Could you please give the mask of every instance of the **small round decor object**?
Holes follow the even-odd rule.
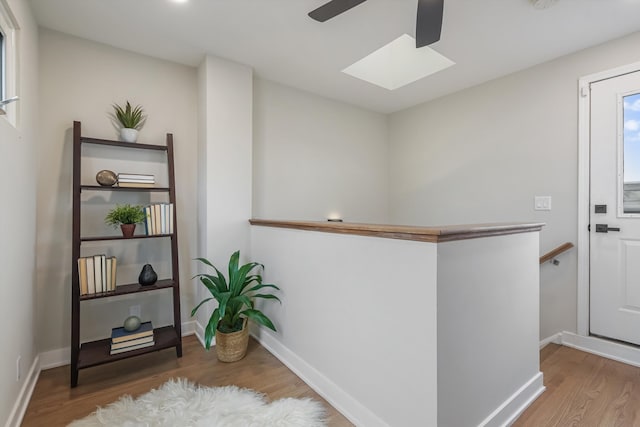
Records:
[[[137,316],[130,316],[125,319],[123,326],[125,330],[125,331],[132,332],[140,328],[141,324],[141,319]]]
[[[108,170],[100,170],[96,175],[96,181],[102,186],[113,186],[117,181],[117,177],[115,173],[115,172]]]

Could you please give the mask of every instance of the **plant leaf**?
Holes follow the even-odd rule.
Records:
[[[205,346],[208,351],[211,346],[211,341],[215,335],[220,316],[218,308],[216,308],[213,312],[205,329]]]
[[[191,312],[191,317],[193,317],[196,313],[199,308],[204,304],[209,301],[213,300],[213,298],[206,298],[197,305]]]
[[[238,270],[238,265],[239,261],[240,251],[237,251],[232,254],[230,258],[228,267],[229,279],[229,287],[231,288],[232,282],[233,284]]]
[[[232,295],[228,292],[222,292],[224,293],[220,293],[220,298],[218,299],[220,316],[220,317],[224,319],[227,308],[227,305],[231,296]]]
[[[238,308],[237,312],[239,312],[243,305],[248,307],[249,308],[254,308],[253,303],[250,297],[246,295],[240,295],[235,298],[235,300],[240,302],[241,304]]]
[[[257,285],[246,291],[249,292],[256,291],[260,289],[267,288],[273,288],[279,290],[281,289],[277,286],[273,284],[261,284]]]
[[[244,315],[257,323],[266,327],[274,331],[277,331],[271,320],[265,315],[261,311],[253,309],[247,309],[239,314]]]
[[[206,277],[200,277],[200,280],[203,284],[209,291],[215,299],[219,301],[220,297],[220,292],[213,281],[210,278]]]
[[[280,299],[276,296],[271,294],[255,294],[257,295],[253,295],[252,298],[273,299],[274,299],[282,303]]]

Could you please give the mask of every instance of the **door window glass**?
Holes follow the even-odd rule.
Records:
[[[623,208],[625,214],[640,214],[640,93],[623,96],[623,130],[622,134],[623,142]]]

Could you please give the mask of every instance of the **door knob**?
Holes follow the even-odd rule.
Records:
[[[606,224],[596,224],[596,230],[594,231],[601,233],[606,233],[610,231],[620,232],[620,228],[618,227],[610,227]]]

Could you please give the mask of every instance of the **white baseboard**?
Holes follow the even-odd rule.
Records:
[[[512,425],[517,419],[546,389],[543,384],[543,374],[539,372],[506,400],[490,415],[477,426],[480,427],[503,427]]]
[[[21,424],[39,376],[40,371],[39,367],[40,363],[39,356],[36,356],[29,370],[29,371],[7,421],[4,427],[19,427]]]
[[[60,349],[52,350],[40,353],[39,357],[40,359],[40,363],[39,370],[46,370],[62,366],[69,365],[70,363],[71,354],[70,347],[66,347]]]
[[[204,328],[199,322],[195,321],[194,320],[195,326],[195,332],[194,332],[197,338],[203,347],[204,348],[206,347],[205,343],[204,332]],[[213,337],[211,345],[213,347],[215,344],[215,337]]]
[[[181,333],[182,337],[188,336],[196,334],[197,322],[194,320],[191,321],[183,322],[181,326]]]
[[[362,404],[288,348],[266,331],[258,331],[252,330],[251,335],[264,347],[327,401],[350,421],[357,426],[378,427],[389,427],[387,424]]]
[[[631,345],[627,345],[595,337],[587,337],[564,331],[562,334],[562,344],[566,346],[614,360],[634,366],[640,367],[640,348]]]
[[[548,344],[553,343],[558,344],[562,344],[562,333],[557,333],[540,341],[540,345],[539,348],[541,349],[547,346]]]

